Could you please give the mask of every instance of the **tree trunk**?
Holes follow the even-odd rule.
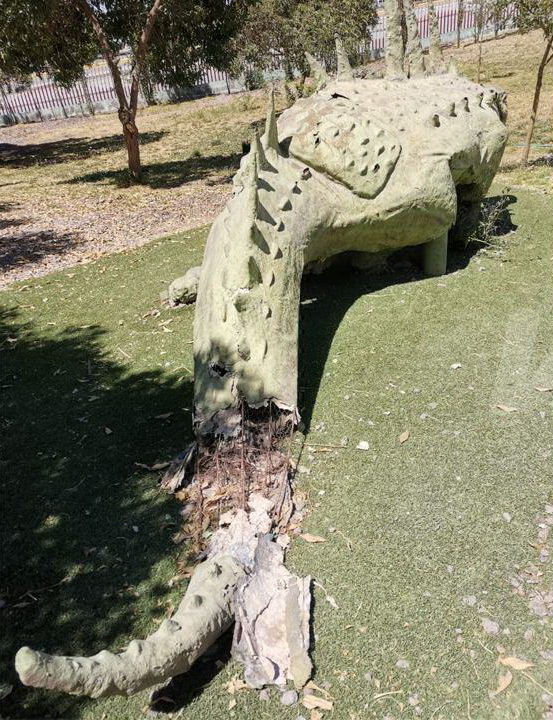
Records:
[[[457,27],[457,47],[460,48],[460,43],[461,33],[464,17],[464,0],[459,0],[458,4]]]
[[[403,2],[403,0],[398,0],[398,4],[400,13],[401,33],[403,45],[403,50],[404,56],[407,54],[408,36],[407,22]]]
[[[477,83],[480,83],[481,76],[482,60],[482,48],[483,50],[482,43],[482,37],[480,34],[479,43],[478,61],[477,68]]]
[[[90,115],[95,116],[95,110],[87,80],[86,71],[84,71],[81,77],[81,81],[86,101]]]
[[[135,121],[137,109],[140,80],[145,67],[146,56],[152,31],[158,15],[165,0],[155,0],[149,11],[137,44],[134,67],[132,73],[131,86],[128,102],[123,84],[117,58],[106,34],[93,9],[88,0],[73,0],[89,20],[96,35],[103,55],[111,72],[115,90],[119,103],[119,118],[122,124],[124,137],[127,148],[129,170],[133,180],[140,181],[141,177],[141,168],[139,144],[139,133]]]
[[[139,132],[131,111],[121,107],[118,114],[122,124],[123,132],[128,154],[128,165],[130,174],[132,179],[138,183],[141,179],[141,172],[142,174],[140,155],[139,136]]]
[[[529,153],[534,130],[539,103],[545,67],[552,57],[547,58],[550,52],[553,44],[553,35],[547,41],[545,50],[541,61],[538,70],[531,114],[526,138],[521,160],[521,166],[526,166],[528,162]]]

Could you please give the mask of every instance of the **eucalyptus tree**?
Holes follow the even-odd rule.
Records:
[[[81,77],[84,65],[91,62],[100,54],[110,70],[118,103],[118,114],[128,154],[128,166],[133,179],[140,180],[141,170],[138,127],[136,121],[140,84],[146,73],[151,81],[180,86],[193,82],[198,76],[202,62],[220,69],[228,69],[232,56],[231,40],[246,17],[248,5],[257,0],[205,0],[197,1],[167,0],[3,0],[0,4],[0,72],[15,76],[35,72],[50,72],[60,84],[69,85]],[[124,82],[120,60],[121,50],[131,49],[132,62],[129,83]]]
[[[295,69],[305,74],[308,68],[305,57],[305,51],[333,65],[335,61],[335,34],[339,35],[349,56],[355,60],[360,51],[367,47],[371,28],[377,20],[375,0],[342,0],[338,2],[321,2],[317,0],[263,0],[249,8],[247,19],[235,40],[235,67],[242,70],[249,62],[266,69],[273,67],[276,53],[282,60],[289,76]]]
[[[546,67],[553,59],[553,0],[515,0],[515,4],[517,12],[517,23],[522,33],[537,29],[543,32],[545,43],[542,56],[538,68],[535,85],[532,106],[529,119],[526,137],[521,160],[523,167],[527,164],[539,106],[544,74]]]

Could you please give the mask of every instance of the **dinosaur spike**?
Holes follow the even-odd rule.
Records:
[[[269,94],[269,101],[266,121],[265,132],[262,139],[263,145],[264,148],[273,150],[278,153],[280,152],[278,140],[278,134],[276,120],[274,97],[274,90],[272,87]]]
[[[305,55],[310,67],[311,73],[314,78],[316,82],[316,86],[317,90],[324,88],[327,82],[328,78],[325,69],[321,63],[312,55],[308,52],[305,52]]]
[[[247,155],[241,168],[239,185],[243,188],[239,192],[238,196],[239,202],[245,204],[244,211],[249,217],[249,221],[250,227],[254,223],[257,216],[258,202],[258,191],[257,184],[259,175],[260,159],[258,148],[259,143],[254,136],[249,154]]]
[[[259,133],[257,128],[254,129],[252,140],[251,147],[255,148],[255,152],[257,161],[257,175],[261,170],[265,170],[268,168],[269,164],[267,160],[263,146],[260,140]]]
[[[352,70],[346,53],[339,35],[335,33],[335,38],[337,62],[337,81],[345,81],[352,80],[353,78]]]
[[[441,47],[441,38],[438,19],[434,3],[433,1],[428,4],[428,10],[430,22],[430,41],[429,52],[431,68],[433,73],[443,72],[445,69],[444,59]]]
[[[403,0],[404,11],[406,20],[408,37],[408,47],[409,69],[411,77],[425,75],[425,69],[423,53],[418,28],[417,19],[412,0]]]
[[[385,0],[385,9],[387,20],[386,66],[386,77],[392,79],[405,78],[404,67],[404,55],[403,40],[401,26],[401,20],[402,12],[399,4],[399,0]]]

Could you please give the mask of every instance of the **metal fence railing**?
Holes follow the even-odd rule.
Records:
[[[117,100],[110,72],[103,60],[86,68],[81,79],[69,88],[62,88],[49,76],[34,77],[29,87],[0,86],[0,125],[106,112],[117,108]],[[199,67],[199,76],[194,86],[187,88],[173,88],[156,85],[151,86],[152,95],[161,102],[245,89],[244,78],[232,78],[226,73],[211,67]],[[443,44],[454,42],[458,32],[459,0],[450,0],[435,5]],[[364,49],[374,58],[382,56],[385,50],[386,38],[386,16],[379,11],[378,18]],[[516,18],[510,5],[500,16],[489,21],[484,29],[484,35],[516,27]],[[475,2],[465,2],[464,12],[459,30],[463,39],[474,34],[477,23],[477,8]],[[430,31],[427,7],[425,3],[416,8],[419,30],[423,45],[427,45]],[[123,56],[120,60],[124,85],[128,92],[130,84],[130,58]],[[281,65],[276,58],[275,69],[282,71]],[[141,91],[140,100],[144,105],[147,100]]]

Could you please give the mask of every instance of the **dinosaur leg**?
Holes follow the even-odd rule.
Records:
[[[423,249],[423,266],[425,274],[429,276],[438,276],[446,274],[447,264],[448,235],[446,231],[442,236],[424,244]]]

